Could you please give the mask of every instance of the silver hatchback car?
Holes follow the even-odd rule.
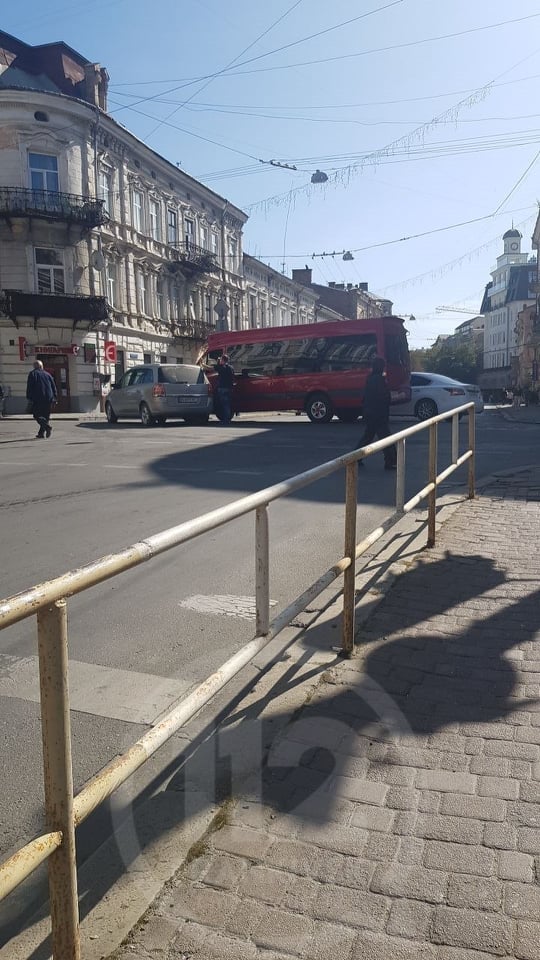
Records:
[[[209,383],[203,371],[199,366],[190,364],[147,364],[129,369],[122,377],[121,381],[113,386],[105,404],[105,412],[109,423],[115,423],[122,418],[130,419],[137,418],[146,426],[157,424],[164,424],[167,418],[182,419],[190,423],[207,423],[213,408],[213,403]]]

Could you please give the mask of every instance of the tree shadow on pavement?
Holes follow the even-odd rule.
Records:
[[[175,756],[124,812],[124,820],[131,819],[131,842],[119,844],[106,873],[80,887],[81,917],[86,916],[153,841],[228,796],[253,800],[262,813],[281,814],[319,825],[336,821],[345,798],[336,786],[347,778],[351,756],[365,764],[365,781],[383,780],[390,764],[438,768],[443,753],[447,771],[464,771],[470,758],[460,749],[451,750],[452,736],[489,736],[489,725],[522,709],[539,712],[540,701],[521,697],[511,659],[521,656],[514,648],[532,640],[537,628],[540,589],[514,600],[512,586],[502,570],[486,557],[451,555],[425,562],[402,575],[366,624],[367,642],[356,658],[334,667],[314,666],[311,676],[321,675],[311,699],[292,715],[286,699],[294,686],[305,682],[314,640],[307,639],[305,654],[259,699],[250,681],[208,726],[201,728],[185,752]],[[49,955],[44,941],[28,960],[42,960]],[[246,708],[240,704],[248,691],[252,699]],[[444,745],[438,745],[436,735],[444,732]],[[82,827],[92,830],[91,819]]]

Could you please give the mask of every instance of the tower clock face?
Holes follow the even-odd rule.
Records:
[[[517,251],[519,247],[518,243],[516,242],[512,242],[510,245],[510,249],[513,251]]]

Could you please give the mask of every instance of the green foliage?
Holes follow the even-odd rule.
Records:
[[[431,351],[426,349],[415,349],[410,351],[410,362],[411,370],[418,372],[431,370],[429,364],[431,353]]]
[[[478,373],[482,368],[482,358],[473,342],[457,343],[452,336],[447,339],[437,342],[432,348],[425,350],[412,350],[410,354],[411,358],[411,369],[417,371],[427,371],[444,375],[463,382],[476,383]]]

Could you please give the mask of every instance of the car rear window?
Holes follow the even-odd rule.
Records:
[[[164,383],[179,384],[177,383],[197,384],[201,384],[205,382],[205,378],[203,370],[199,367],[195,365],[181,364],[169,365],[159,367],[158,372],[158,381]]]

